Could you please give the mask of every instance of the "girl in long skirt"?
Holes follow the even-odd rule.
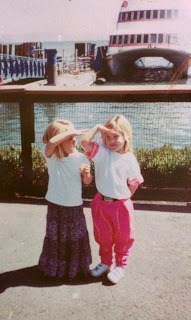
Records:
[[[84,130],[75,130],[71,122],[66,120],[58,120],[51,123],[46,130],[43,137],[44,147],[42,151],[47,163],[49,177],[48,190],[46,196],[48,203],[46,234],[44,240],[43,246],[38,265],[39,269],[49,276],[54,277],[65,277],[74,278],[80,274],[88,274],[90,265],[92,261],[88,234],[82,203],[82,183],[89,184],[92,180],[89,162],[85,155],[77,151],[76,146],[76,136],[86,133]]]

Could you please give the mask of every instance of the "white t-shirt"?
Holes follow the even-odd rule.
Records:
[[[95,169],[95,180],[97,189],[102,195],[117,199],[127,199],[131,197],[131,193],[128,184],[136,185],[137,186],[143,182],[143,178],[141,174],[139,165],[135,156],[133,153],[129,152],[122,154],[112,151],[108,148],[102,144],[93,143],[93,148],[92,152],[88,156],[94,161]]]
[[[45,150],[46,146],[43,146],[42,149],[43,156],[45,157],[47,164],[49,177],[48,190],[46,194],[45,198],[49,201],[56,204],[66,206],[78,206],[83,203],[82,198],[82,183],[80,169],[81,164],[90,164],[89,161],[84,154],[79,152],[76,150],[71,154],[67,157],[62,157],[64,158],[58,159],[54,154],[48,159],[45,154]]]

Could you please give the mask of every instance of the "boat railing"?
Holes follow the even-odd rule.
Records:
[[[19,78],[29,78],[33,77],[40,78],[45,77],[46,59],[42,59],[31,57],[19,56],[3,54],[1,52],[0,57],[0,74],[2,78],[2,79]]]

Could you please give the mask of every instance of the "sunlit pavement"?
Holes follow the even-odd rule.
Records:
[[[95,281],[91,278],[74,282],[53,280],[43,280],[36,267],[41,249],[45,232],[46,214],[46,205],[0,203],[0,223],[1,227],[0,240],[0,256],[1,262],[0,269],[0,284],[1,288],[0,303],[0,319],[28,320],[39,319],[59,320],[63,319],[78,320],[115,320],[123,320],[127,319],[134,320],[173,320],[177,319],[184,320],[190,319],[191,309],[190,303],[191,299],[191,215],[188,210],[180,206],[164,206],[156,205],[148,206],[137,204],[135,213],[136,235],[136,241],[131,253],[125,276],[118,285],[111,285],[107,279],[103,278]],[[90,209],[85,207],[85,213],[91,242],[93,261],[92,267],[99,262],[98,249],[93,237],[93,230]]]

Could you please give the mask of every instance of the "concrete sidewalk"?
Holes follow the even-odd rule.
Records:
[[[154,211],[140,210],[141,206],[135,211],[136,233],[136,241],[130,255],[128,268],[125,276],[118,285],[112,285],[105,279],[94,281],[94,279],[84,282],[76,282],[42,281],[36,267],[45,233],[46,213],[46,205],[14,204],[0,203],[0,223],[1,227],[0,242],[0,257],[1,261],[0,272],[0,286],[1,290],[0,301],[0,320],[35,320],[59,320],[63,319],[76,320],[184,320],[190,319],[191,307],[191,214],[183,212],[181,207],[172,213],[168,205],[169,212]],[[94,240],[90,208],[85,208],[85,212],[91,243],[93,259],[93,266],[99,262],[98,247]]]

